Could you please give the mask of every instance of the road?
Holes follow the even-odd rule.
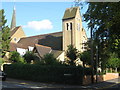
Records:
[[[49,89],[54,90],[52,89],[57,90],[79,90],[84,89],[82,90],[88,89],[93,89],[91,90],[100,89],[102,90],[103,89],[107,90],[111,89],[115,89],[120,90],[120,78],[112,80],[109,80],[105,82],[98,83],[85,86],[75,85],[66,85],[62,84],[46,83],[34,82],[30,81],[20,80],[7,78],[7,80],[2,82],[2,90],[15,90],[13,89],[18,90],[20,89],[24,90],[29,89],[27,90],[32,90],[36,89],[45,90],[49,88]]]

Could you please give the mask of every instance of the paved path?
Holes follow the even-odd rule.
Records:
[[[103,82],[94,84],[86,85],[87,86],[74,85],[67,85],[61,84],[47,83],[34,82],[30,81],[20,80],[15,79],[7,78],[7,80],[2,82],[2,86],[3,90],[6,89],[4,90],[8,89],[13,88],[11,89],[15,88],[13,89],[18,88],[22,88],[37,89],[44,89],[48,88],[52,90],[54,89],[57,90],[65,90],[63,89],[67,90],[65,89],[69,90],[73,90],[88,89],[94,89],[92,90],[97,89],[112,89],[112,88],[120,90],[119,87],[120,89],[120,78],[115,79],[106,81],[107,82]]]
[[[120,89],[120,78],[116,78],[116,79],[109,80],[102,82],[97,83],[89,85],[87,86],[95,89],[111,89],[115,88],[120,90],[119,87]]]

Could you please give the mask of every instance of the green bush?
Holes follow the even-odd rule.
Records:
[[[14,51],[10,52],[10,58],[9,59],[14,63],[25,63],[24,58],[22,58],[18,52]]]
[[[60,83],[75,84],[82,84],[83,76],[83,68],[79,66],[78,67],[74,66],[55,66],[45,65],[29,64],[12,64],[8,65],[4,65],[4,70],[6,74],[7,72],[7,76],[13,78],[22,79],[35,81],[44,82],[53,82]],[[88,70],[87,68],[85,71]]]
[[[90,51],[85,51],[79,54],[81,55],[79,56],[80,60],[81,60],[85,63],[83,64],[91,65],[91,60],[90,62],[91,58],[90,60],[91,55]]]
[[[69,62],[67,62],[71,65],[76,65],[75,62],[76,59],[78,58],[79,54],[78,50],[72,45],[68,45],[68,50],[67,48],[66,55],[68,59],[69,57]]]
[[[117,69],[119,69],[120,67],[120,58],[118,58],[118,56],[114,51],[113,53],[110,53],[109,57],[110,56],[107,62],[107,66],[106,64],[107,68],[112,68],[112,71],[116,72]],[[116,70],[115,70],[115,69],[116,69]]]
[[[92,69],[90,68],[84,68],[84,74],[87,75],[91,75],[92,73]]]
[[[42,59],[43,62],[44,60],[45,65],[56,65],[60,64],[54,56],[53,54],[49,53],[47,54],[45,54]]]
[[[0,65],[4,63],[4,59],[2,58],[0,58]]]
[[[23,56],[25,60],[27,63],[31,63],[32,60],[36,62],[36,60],[40,60],[39,59],[32,51],[27,51],[25,55]]]

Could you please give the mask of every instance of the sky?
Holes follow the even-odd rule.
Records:
[[[5,11],[5,15],[7,20],[7,24],[6,25],[10,26],[11,24],[11,22],[13,10],[14,5],[15,5],[16,11],[16,22],[17,26],[22,26],[23,29],[26,35],[27,36],[31,36],[43,34],[57,32],[62,31],[62,18],[67,7],[68,8],[69,8],[73,6],[74,4],[74,2],[14,2],[16,3],[12,2],[2,2],[2,7]],[[85,22],[83,22],[83,26],[85,29],[88,37],[90,37],[89,31],[88,31],[87,27],[87,23]],[[80,10],[82,16],[85,13],[88,7],[88,5],[84,5],[82,10]]]

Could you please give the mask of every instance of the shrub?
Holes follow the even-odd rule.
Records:
[[[34,62],[35,60],[39,60],[39,58],[31,51],[27,51],[25,55],[23,56],[25,60],[27,63],[31,63],[32,59]]]
[[[116,69],[117,70],[120,66],[120,57],[119,59],[117,54],[113,52],[114,53],[110,53],[110,56],[107,62],[107,67],[109,68]]]
[[[92,75],[92,69],[90,68],[84,68],[84,74],[87,75]]]
[[[16,62],[21,63],[25,63],[24,58],[22,58],[18,52],[14,51],[13,51],[11,52],[10,53],[10,58],[9,59],[14,63],[18,63]]]
[[[78,51],[76,48],[75,49],[73,45],[69,45],[67,51],[66,50],[66,55],[69,59],[69,64],[71,65],[75,65],[75,61],[78,57],[79,52]]]
[[[42,59],[42,60],[45,64],[46,65],[56,65],[60,64],[58,61],[58,59],[57,61],[53,54],[49,53],[47,54],[45,54]]]
[[[4,59],[2,58],[0,58],[0,65],[4,63]]]
[[[44,65],[28,64],[12,64],[10,65],[4,65],[4,70],[6,74],[7,72],[8,77],[20,79],[31,80],[33,81],[48,82],[64,83],[69,84],[82,84],[83,76],[83,68],[79,66],[80,67],[72,66],[58,66]]]
[[[81,53],[79,57],[80,57],[80,60],[82,60],[84,64],[91,65],[91,60],[90,62],[91,58],[90,60],[91,56],[90,51],[85,51]]]
[[[39,65],[45,65],[45,62],[42,60],[36,60],[34,63],[34,64]]]

